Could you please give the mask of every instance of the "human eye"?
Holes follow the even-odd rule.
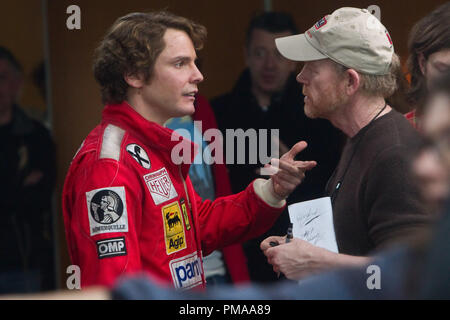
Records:
[[[265,57],[267,53],[266,54],[266,50],[260,48],[256,48],[253,52],[253,55],[257,58],[263,58]]]
[[[184,61],[178,61],[174,63],[174,65],[176,68],[180,68],[184,65]]]

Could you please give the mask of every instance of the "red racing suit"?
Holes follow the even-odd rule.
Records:
[[[108,105],[104,108],[101,122],[86,138],[71,163],[63,188],[63,211],[67,242],[72,263],[79,266],[81,271],[81,286],[98,285],[112,286],[119,276],[139,272],[147,272],[162,283],[171,282],[176,289],[186,289],[205,285],[202,256],[228,245],[255,237],[268,230],[285,207],[285,201],[276,205],[261,194],[255,186],[269,180],[257,179],[243,191],[234,195],[203,201],[195,192],[188,176],[189,163],[176,164],[172,159],[172,150],[181,143],[194,148],[194,144],[168,129],[145,119],[125,102],[118,105]]]

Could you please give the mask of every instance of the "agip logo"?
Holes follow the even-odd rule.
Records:
[[[172,203],[163,207],[162,210],[162,214],[164,226],[165,241],[166,247],[166,253],[169,255],[176,252],[186,248],[186,241],[184,225],[182,212],[179,205],[178,200]]]

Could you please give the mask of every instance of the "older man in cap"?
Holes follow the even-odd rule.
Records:
[[[367,263],[372,253],[401,240],[407,240],[427,224],[426,211],[419,198],[417,188],[409,171],[410,154],[419,142],[420,137],[401,114],[397,113],[385,100],[396,90],[396,71],[400,66],[399,57],[395,54],[391,37],[386,29],[377,18],[364,9],[350,8],[341,8],[321,19],[305,33],[276,39],[277,48],[283,56],[292,60],[305,62],[303,69],[297,77],[297,81],[303,84],[303,92],[305,96],[305,113],[309,118],[325,118],[347,135],[348,139],[338,166],[329,181],[326,190],[332,201],[334,226],[339,253],[332,252],[299,239],[286,243],[284,237],[269,237],[260,244],[275,272],[282,272],[289,279],[300,279],[305,276],[327,268]],[[284,245],[274,247],[269,244],[274,241]]]

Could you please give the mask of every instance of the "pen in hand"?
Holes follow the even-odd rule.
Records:
[[[290,223],[289,227],[288,227],[286,239],[285,243],[289,243],[293,237],[293,225],[294,224]],[[280,244],[276,241],[272,241],[269,243],[271,247],[274,247],[279,245]],[[277,276],[279,279],[280,273],[280,272],[277,272]]]
[[[274,247],[279,245],[280,244],[276,241],[272,241],[269,243],[271,247]],[[277,272],[277,278],[281,277],[280,276],[280,272]]]
[[[287,232],[286,243],[288,243],[292,240],[290,239],[293,239],[293,225],[291,222],[290,225],[288,228]]]

